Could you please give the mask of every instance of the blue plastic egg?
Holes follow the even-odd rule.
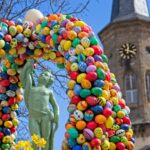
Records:
[[[84,62],[80,62],[78,65],[79,69],[81,72],[85,72],[87,67],[87,64]]]
[[[69,147],[71,147],[71,148],[76,145],[76,139],[70,138],[69,137],[68,142]]]
[[[79,95],[82,88],[81,87],[79,84],[76,84],[74,87],[74,93],[77,95]]]
[[[101,87],[101,89],[104,85],[105,84],[103,80],[98,79],[98,80],[95,81],[94,84],[95,87]]]
[[[99,105],[94,105],[96,106],[92,106],[91,109],[94,113],[95,114],[97,114],[102,113],[103,109],[103,107]]]
[[[129,130],[129,125],[127,124],[122,124],[121,127],[121,129],[125,130],[125,131]]]
[[[82,150],[82,147],[79,145],[75,145],[72,150]]]

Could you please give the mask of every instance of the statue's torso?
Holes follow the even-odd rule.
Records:
[[[48,108],[50,99],[51,91],[49,89],[41,87],[33,87],[30,90],[29,94],[28,92],[28,100],[27,98],[28,104],[29,114],[32,116],[39,116],[48,114],[50,111],[49,106]]]

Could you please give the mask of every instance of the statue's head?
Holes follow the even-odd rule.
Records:
[[[46,86],[47,88],[53,83],[54,79],[54,78],[51,72],[47,70],[43,72],[38,78],[38,83]]]

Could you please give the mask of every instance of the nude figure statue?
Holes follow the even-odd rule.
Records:
[[[29,113],[29,125],[30,133],[31,135],[36,134],[43,138],[48,142],[43,150],[53,150],[53,146],[54,134],[58,127],[59,115],[59,108],[54,97],[54,96],[53,92],[49,89],[50,85],[52,84],[54,79],[52,74],[48,71],[44,71],[38,78],[38,85],[36,86],[35,87],[32,75],[34,69],[33,64],[34,64],[34,60],[28,60],[20,74],[20,79],[22,83],[22,85],[24,89],[24,95],[25,103],[28,109]],[[34,144],[33,146],[34,150],[38,150]],[[49,107],[49,103],[52,107],[53,109],[52,111]]]

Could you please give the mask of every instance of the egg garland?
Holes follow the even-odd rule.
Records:
[[[20,22],[13,22],[13,25],[7,20],[2,20],[0,26],[0,58],[3,58],[1,71],[0,72],[0,111],[1,115],[0,122],[1,129],[0,134],[0,138],[1,142],[0,147],[3,149],[10,149],[15,140],[16,130],[18,123],[16,112],[18,108],[18,104],[23,98],[22,93],[17,91],[21,88],[21,84],[19,80],[19,71],[23,66],[29,57],[38,61],[41,58],[55,62],[59,68],[66,68],[70,78],[67,85],[68,88],[67,93],[70,99],[70,103],[67,109],[69,113],[69,118],[66,124],[66,128],[65,141],[63,139],[62,150],[81,150],[79,149],[88,150],[92,150],[100,149],[104,150],[111,149],[119,149],[121,150],[134,148],[133,132],[131,128],[131,122],[129,116],[130,111],[121,95],[120,87],[117,83],[115,76],[110,71],[108,67],[108,59],[99,45],[98,41],[91,28],[87,24],[73,16],[70,15],[55,14],[44,17],[40,16],[40,20],[34,21],[35,27],[30,21]]]

